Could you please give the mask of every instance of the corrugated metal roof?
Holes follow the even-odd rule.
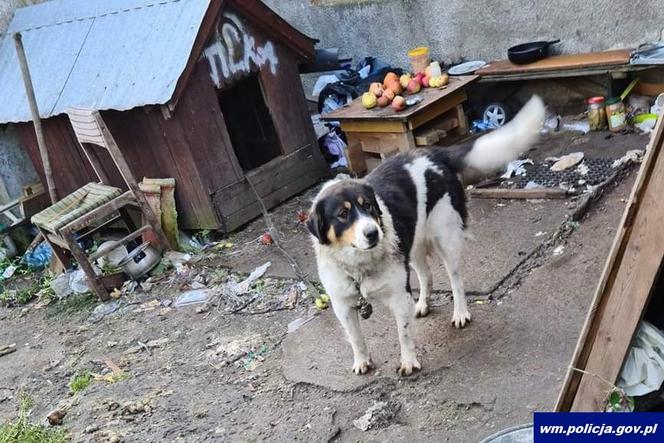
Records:
[[[178,79],[185,68],[197,34],[211,0],[54,0],[17,10],[5,37],[0,45],[0,123],[31,121],[31,117],[17,60],[12,34],[21,31],[41,116],[45,118],[63,113],[68,106],[79,106],[102,110],[124,110],[151,104],[165,104],[172,96]]]

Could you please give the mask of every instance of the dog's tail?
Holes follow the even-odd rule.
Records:
[[[505,167],[507,163],[515,159],[524,152],[537,140],[545,115],[545,107],[542,100],[535,94],[523,107],[513,119],[504,126],[485,135],[476,140],[462,156],[460,165],[465,181],[492,173]]]

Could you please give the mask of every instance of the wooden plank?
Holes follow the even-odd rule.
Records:
[[[406,132],[408,129],[404,122],[388,121],[341,121],[341,128],[345,133],[352,132],[387,132],[391,133],[398,132]]]
[[[465,101],[467,97],[465,90],[457,90],[432,104],[432,105],[422,109],[410,117],[408,121],[408,128],[411,130],[415,129],[429,122],[435,118],[454,108]]]
[[[635,92],[640,95],[652,96],[656,96],[664,92],[664,83],[656,83],[642,82],[642,81],[637,84],[635,88]]]
[[[362,148],[363,152],[367,152],[379,154],[388,153],[395,151],[399,151],[404,152],[415,148],[416,144],[412,133],[368,133],[352,133],[353,140],[359,142]],[[347,137],[350,135],[347,133]]]
[[[479,69],[476,74],[482,76],[500,75],[522,73],[577,69],[602,66],[617,66],[629,64],[631,49],[621,49],[601,52],[576,54],[554,55],[532,63],[521,65],[514,64],[507,60],[494,61]]]
[[[218,22],[219,15],[226,0],[211,0],[207,10],[200,25],[184,70],[177,81],[173,94],[168,104],[171,111],[174,110],[186,87],[205,46],[211,33]]]
[[[319,180],[313,175],[302,174],[300,175],[296,174],[294,181],[288,183],[284,186],[269,193],[261,196],[267,208],[272,208],[290,197],[308,188]],[[234,230],[244,225],[250,221],[258,217],[262,214],[259,204],[254,199],[253,202],[236,212],[225,217],[225,224],[228,231]]]
[[[433,128],[431,128],[424,131],[414,132],[415,142],[416,146],[430,146],[436,144],[440,139],[446,137],[446,131]]]
[[[314,147],[311,145],[307,145],[289,154],[281,156],[247,173],[250,177],[259,194],[262,195],[275,186],[279,186],[278,179],[288,172],[293,167],[299,164],[312,161]],[[223,194],[223,202],[227,210],[234,211],[234,205],[237,203],[242,205],[249,201],[253,200],[253,192],[243,178],[236,182],[215,191],[214,194],[218,196]],[[321,172],[316,163],[312,162],[311,164],[316,172]],[[224,211],[225,214],[229,211]]]
[[[567,197],[567,192],[561,189],[547,188],[521,189],[486,188],[484,189],[472,189],[468,191],[468,194],[474,198],[507,199],[563,199]]]
[[[367,165],[361,140],[356,136],[360,133],[346,133],[348,143],[344,153],[346,157],[350,171],[359,176],[363,175],[367,170]]]
[[[478,79],[477,75],[451,77],[449,82],[444,89],[436,88],[425,88],[417,94],[423,97],[423,101],[398,113],[392,107],[365,109],[361,103],[361,98],[357,98],[345,106],[330,113],[321,115],[321,120],[336,121],[344,122],[349,120],[354,121],[394,121],[407,122],[411,117],[460,90],[462,90],[471,83]]]
[[[660,197],[664,191],[664,157],[659,150],[655,149],[658,155],[651,172],[646,176],[642,194],[635,208],[635,201],[628,205],[633,212],[626,221],[629,227],[626,243],[616,269],[607,283],[607,290],[604,296],[604,308],[596,326],[593,343],[585,366],[585,370],[613,383],[617,380],[625,358],[631,345],[631,341],[646,308],[664,258],[664,232],[659,225],[664,213],[664,200]],[[571,411],[599,411],[603,409],[610,388],[596,377],[582,375]]]
[[[592,302],[577,343],[571,363],[556,403],[555,411],[579,410],[578,407],[586,407],[588,402],[597,407],[597,391],[607,387],[595,384],[573,368],[584,370],[588,365],[603,319],[612,320],[604,315],[608,308],[610,298],[615,304],[615,297],[610,297],[611,292],[619,293],[623,291],[616,283],[621,269],[627,277],[629,269],[623,269],[623,262],[628,250],[628,244],[633,238],[642,241],[639,237],[633,235],[633,226],[638,226],[635,222],[640,208],[648,206],[645,196],[648,186],[652,179],[656,161],[659,169],[664,158],[661,153],[664,142],[664,126],[660,118],[654,131],[622,218],[620,228],[617,232],[608,258],[606,262]],[[584,391],[588,397],[583,404],[576,402],[582,380],[585,385]],[[630,337],[635,328],[628,329],[629,325],[615,324],[620,326],[622,335]],[[607,380],[614,381],[617,376],[611,377],[613,365],[608,364],[602,372],[607,373]],[[621,349],[612,348],[620,355],[621,366],[625,355]],[[631,300],[634,295],[627,293],[624,297],[632,303],[638,303],[638,300]],[[659,170],[659,177],[655,178],[654,184],[662,179],[663,173]],[[646,260],[652,260],[644,252],[639,255]],[[635,312],[631,309],[627,316],[633,316]],[[604,331],[604,339],[611,337]],[[644,225],[639,225],[640,230],[646,229]],[[648,216],[652,216],[652,212],[647,210]],[[617,344],[624,343],[624,337]],[[621,320],[629,321],[629,317]],[[663,192],[661,187],[657,192]],[[631,254],[635,252],[632,247]],[[629,330],[629,334],[624,333]],[[615,362],[615,358],[610,360]]]
[[[305,160],[289,161],[287,165],[282,165],[276,172],[273,168],[251,175],[251,179],[268,208],[275,206],[293,195],[302,191],[318,181],[320,177],[317,162],[310,154]],[[245,180],[215,194],[215,201],[224,215],[225,229],[229,231],[236,229],[261,214],[260,208],[251,189]],[[229,201],[226,196],[229,192],[236,196],[233,200]]]
[[[101,251],[97,251],[89,256],[89,260],[93,262],[99,258],[107,255],[119,246],[124,245],[130,242],[139,237],[143,234],[153,229],[150,225],[145,225],[140,228],[119,240],[115,241],[111,243]]]
[[[134,194],[130,191],[126,191],[125,193],[85,214],[61,228],[59,234],[64,237],[64,233],[75,232],[89,225],[92,221],[100,219],[109,215],[120,208],[134,202],[135,205],[135,199]]]

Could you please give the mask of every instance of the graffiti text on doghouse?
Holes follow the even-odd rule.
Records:
[[[276,75],[279,61],[273,43],[268,40],[261,46],[257,45],[254,37],[246,31],[241,21],[235,14],[226,12],[223,16],[219,26],[216,31],[212,41],[204,51],[204,55],[210,64],[212,78],[217,87],[221,87],[226,81],[238,76],[248,73],[255,69],[269,68],[272,74]]]

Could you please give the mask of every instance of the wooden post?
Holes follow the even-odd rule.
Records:
[[[13,35],[22,76],[36,134],[39,149],[50,198],[52,204],[58,201],[56,186],[55,186],[45,141],[42,129],[40,117],[37,103],[22,40],[22,35],[18,32]]]

